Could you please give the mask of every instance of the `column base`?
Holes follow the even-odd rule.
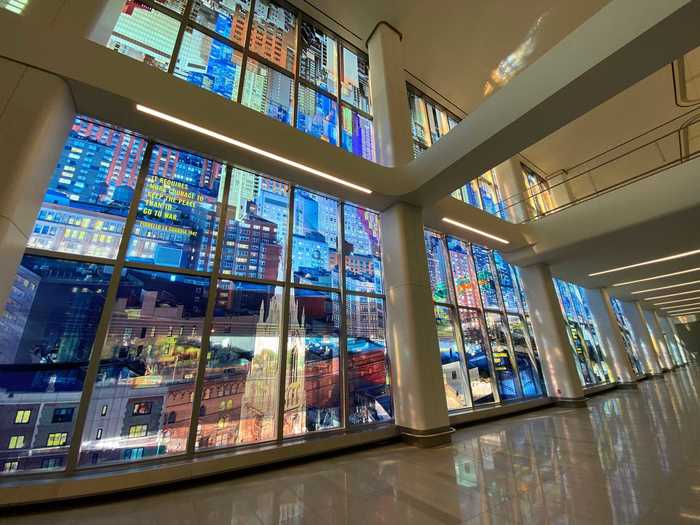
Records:
[[[625,389],[638,389],[639,387],[637,383],[635,382],[618,382],[617,384],[618,388]]]
[[[451,443],[451,436],[455,431],[454,427],[447,426],[438,428],[425,430],[420,430],[404,427],[399,427],[402,440],[407,443],[422,448],[430,448]]]
[[[580,398],[551,398],[554,402],[556,406],[566,407],[573,408],[579,407],[583,407],[587,406],[588,399],[585,396]]]

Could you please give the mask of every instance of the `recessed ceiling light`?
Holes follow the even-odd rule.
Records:
[[[665,274],[647,278],[613,284],[612,286],[616,287],[645,282],[664,278],[676,276],[694,272],[700,271],[700,267],[666,274]],[[700,282],[699,280],[695,282]]]
[[[483,236],[497,241],[504,244],[509,244],[510,241],[485,232],[475,228],[466,225],[448,218],[443,218],[442,221],[447,223]]]
[[[651,292],[674,288],[679,287],[700,283],[700,280],[693,281],[677,284],[670,285],[648,289],[636,291],[632,291],[631,294],[638,294]]]
[[[679,299],[668,301],[652,303],[655,305],[653,306],[666,305],[696,300],[700,300],[700,296],[695,297],[681,299]]]
[[[344,180],[303,164],[270,152],[238,140],[200,126],[145,106],[137,104],[135,108],[139,111],[176,125],[199,133],[254,153],[263,157],[268,158],[308,173],[354,189],[368,194],[372,194],[372,190]]]
[[[629,265],[592,273],[588,274],[591,277],[638,267],[654,264],[671,260],[679,259],[700,253],[700,249],[681,253],[665,257],[642,262]]]
[[[693,290],[668,294],[657,296],[645,298],[642,298],[647,301],[648,301],[670,297],[672,297],[682,295],[687,295],[693,293],[700,293],[700,290],[696,289],[694,290]]]

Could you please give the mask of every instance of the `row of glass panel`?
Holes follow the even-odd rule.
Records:
[[[85,413],[78,460],[79,466],[129,461],[185,453],[189,439],[196,450],[255,443],[350,425],[377,423],[393,417],[385,337],[380,223],[376,213],[189,153],[149,142],[137,135],[80,118],[76,120],[51,181],[0,323],[0,465],[5,472],[65,468],[79,412]],[[97,370],[93,384],[84,384],[90,370]]]
[[[658,324],[661,331],[659,334],[662,338],[662,341],[657,341],[655,347],[659,353],[664,351],[661,347],[662,343],[666,348],[673,364],[678,365],[683,364],[677,347],[674,340],[673,343],[667,335],[668,328],[664,328],[660,320]],[[645,324],[649,333],[653,339],[658,332],[656,329],[656,315],[651,311],[644,309],[643,311]],[[658,359],[662,359],[660,355]]]
[[[676,336],[670,321],[667,317],[659,316],[659,321],[660,327],[662,331],[664,339],[668,348],[674,365],[679,366],[687,363],[684,353],[682,343]]]
[[[505,262],[500,253],[452,237],[425,230],[425,241],[430,280],[433,296],[446,395],[449,410],[457,410],[489,403],[545,395],[539,360],[532,335],[527,305],[516,269]]]
[[[640,357],[640,353],[630,323],[623,310],[622,302],[618,299],[611,297],[610,302],[617,321],[618,326],[622,335],[626,353],[635,372],[639,376],[645,375],[645,370]]]
[[[369,66],[367,57],[292,7],[272,0],[126,0],[107,45],[111,49],[175,75],[197,86],[244,105],[279,121],[295,126],[306,133],[370,160],[376,159],[369,85]]]
[[[588,303],[584,288],[558,279],[554,279],[555,286],[564,318],[568,325],[567,330],[581,383],[585,387],[593,386],[611,381],[610,372]]]

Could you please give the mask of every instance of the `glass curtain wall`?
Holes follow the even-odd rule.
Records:
[[[67,469],[128,462],[266,442],[318,432],[379,423],[393,418],[386,344],[380,222],[376,213],[211,159],[143,139],[140,135],[83,118],[76,119],[52,177],[0,323],[0,464],[5,472]]]
[[[225,98],[242,104],[281,122],[294,126],[308,134],[371,161],[376,159],[369,84],[369,63],[366,55],[297,9],[285,3],[268,0],[126,0],[107,45],[111,49],[152,66]]]
[[[665,340],[673,361],[674,365],[679,366],[686,363],[684,359],[683,360],[682,352],[676,340],[675,335],[670,324],[670,320],[666,317],[659,316],[659,323]]]
[[[617,299],[612,297],[610,299],[612,308],[616,318],[617,323],[622,335],[626,353],[635,372],[639,376],[645,375],[645,371],[639,356],[639,351],[636,344],[630,324],[624,313],[621,302]]]
[[[542,216],[553,210],[555,206],[552,199],[550,191],[549,183],[541,176],[524,164],[520,163],[524,184],[527,189],[526,202],[529,209],[529,216],[533,217]]]
[[[561,307],[568,326],[567,332],[571,343],[579,375],[584,387],[590,387],[609,382],[611,376],[594,322],[585,294],[585,290],[579,286],[558,279],[554,279],[555,286]]]
[[[421,153],[429,148],[458,124],[462,120],[410,84],[407,84],[407,88],[412,127],[414,157],[418,157]],[[495,174],[490,170],[480,177],[471,181],[452,193],[453,197],[508,221],[508,213],[503,204]]]
[[[499,253],[468,243],[457,238],[425,230],[425,241],[438,333],[445,391],[449,410],[458,410],[528,397],[536,397],[545,394],[539,364],[534,347],[518,274],[514,267],[507,264]]]

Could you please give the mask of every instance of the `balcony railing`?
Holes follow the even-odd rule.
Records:
[[[667,170],[694,158],[700,154],[700,108],[696,108],[637,137],[608,150],[570,168],[559,170],[547,178],[546,182],[530,188],[526,191],[503,199],[499,204],[515,222],[529,222],[562,210]]]

